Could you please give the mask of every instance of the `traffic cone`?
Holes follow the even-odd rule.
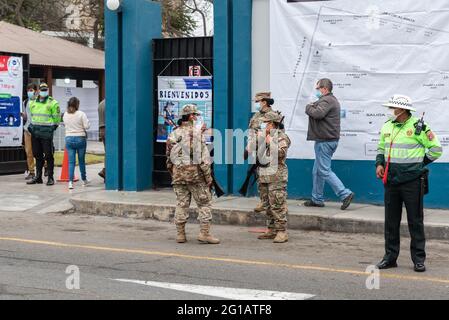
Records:
[[[56,181],[61,182],[69,182],[69,166],[68,153],[66,148],[64,151],[64,155],[62,168],[60,176],[60,178]],[[74,181],[75,182],[79,180],[80,179],[78,179],[75,174]]]

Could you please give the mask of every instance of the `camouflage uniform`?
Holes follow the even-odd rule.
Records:
[[[257,135],[261,128],[262,120],[264,116],[271,113],[275,113],[270,106],[255,113],[252,117],[249,123],[249,130],[250,128],[248,139],[248,150],[251,154],[257,152]],[[254,211],[259,212],[266,210],[269,205],[268,193],[266,189],[261,187],[259,179],[257,179],[258,190],[261,201],[260,205]],[[256,96],[256,101],[265,98],[269,98],[271,95],[271,93],[258,93]]]
[[[267,216],[269,220],[269,227],[278,231],[285,230],[287,220],[286,216],[288,211],[286,202],[287,196],[288,169],[286,163],[287,151],[291,143],[289,137],[283,132],[277,129],[278,139],[277,143],[273,139],[271,148],[278,149],[278,165],[272,165],[271,163],[265,167],[259,167],[258,169],[260,189],[262,189],[264,194],[267,194],[268,200],[268,205]]]
[[[204,138],[200,130],[196,129],[192,124],[185,122],[170,135],[167,142],[167,167],[172,175],[172,184],[178,200],[175,215],[175,223],[185,223],[188,219],[188,209],[190,206],[192,195],[199,209],[198,219],[202,222],[208,222],[212,220],[211,211],[211,204],[212,196],[208,184],[212,181],[211,172],[211,166],[209,156],[209,152],[205,143]],[[187,149],[192,153],[200,149],[202,160],[200,164],[192,164],[193,154],[187,155],[183,154]],[[177,151],[177,160],[172,159],[175,155]]]
[[[209,235],[210,223],[212,219],[211,208],[212,194],[209,186],[212,182],[211,167],[211,160],[204,136],[201,130],[194,127],[192,123],[183,121],[182,125],[172,132],[167,139],[167,168],[172,177],[172,183],[174,191],[177,197],[177,204],[175,212],[175,222],[178,228],[178,237],[181,231],[184,237],[176,241],[185,243],[185,225],[189,217],[188,211],[192,197],[196,203],[199,211],[198,218],[201,225],[201,231],[206,239]],[[188,105],[183,110],[183,112],[189,112]],[[192,110],[197,111],[194,106]]]
[[[259,180],[260,188],[264,194],[267,194],[268,202],[267,214],[269,231],[258,239],[272,239],[276,237],[275,242],[285,242],[288,238],[286,234],[287,215],[288,211],[287,202],[287,193],[288,169],[286,164],[287,152],[291,142],[289,138],[283,130],[277,129],[271,131],[271,141],[265,150],[264,157],[259,160],[263,163],[258,169]],[[271,114],[263,118],[264,121],[276,122],[281,121],[282,116],[278,114]],[[284,241],[277,241],[277,236],[282,232]]]

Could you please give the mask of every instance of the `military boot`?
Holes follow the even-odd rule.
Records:
[[[285,230],[283,231],[278,231],[275,238],[273,242],[276,243],[284,243],[288,241],[288,235],[286,231]]]
[[[177,235],[176,242],[179,243],[184,243],[188,240],[186,238],[185,227],[186,223],[178,223],[177,225],[176,223],[177,231]]]
[[[271,239],[275,239],[277,233],[274,228],[268,228],[268,231],[258,236],[258,239],[261,240]]]
[[[219,244],[220,242],[220,240],[216,238],[215,238],[209,233],[210,231],[210,223],[201,223],[200,228],[200,233],[198,237],[198,241],[201,243],[206,244]]]
[[[258,207],[254,208],[254,212],[259,213],[264,212],[266,210],[262,202],[261,202],[256,206]]]

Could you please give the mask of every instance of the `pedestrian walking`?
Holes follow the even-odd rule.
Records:
[[[347,209],[354,198],[354,194],[350,189],[346,188],[342,182],[332,170],[331,166],[332,162],[332,157],[337,149],[340,137],[340,104],[337,99],[332,93],[333,87],[331,80],[327,79],[320,79],[316,85],[316,93],[317,101],[306,106],[306,113],[309,117],[307,141],[315,141],[315,160],[313,170],[313,187],[311,199],[303,204],[308,207],[324,207],[324,189],[325,183],[329,184],[335,193],[342,202],[341,210]]]

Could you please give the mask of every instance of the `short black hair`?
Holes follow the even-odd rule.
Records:
[[[34,83],[29,83],[27,86],[27,90],[34,89],[32,90],[37,91],[38,88],[36,84]]]
[[[264,98],[260,101],[264,101],[265,102],[270,106],[274,105],[274,101],[275,103],[274,99],[270,98]]]

